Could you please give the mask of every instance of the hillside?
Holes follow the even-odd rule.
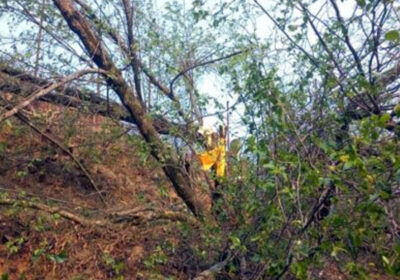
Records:
[[[136,136],[130,136],[127,129],[104,117],[83,115],[76,110],[57,107],[40,101],[31,107],[29,112],[37,125],[70,150],[74,157],[82,163],[100,191],[101,195],[94,189],[89,180],[71,157],[47,139],[19,121],[8,121],[2,124],[0,135],[1,196],[0,203],[2,210],[0,216],[0,270],[12,279],[94,279],[123,279],[163,279],[168,275],[183,279],[197,270],[201,257],[192,246],[201,246],[201,238],[192,236],[188,239],[182,231],[183,224],[173,221],[175,216],[158,217],[152,210],[164,212],[184,209],[156,164],[149,156],[142,141]],[[63,210],[94,223],[87,225],[63,214]],[[107,224],[97,226],[94,221],[106,218]],[[35,204],[58,209],[52,211]],[[197,240],[196,244],[191,243],[193,237]]]

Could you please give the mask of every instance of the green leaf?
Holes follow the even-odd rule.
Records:
[[[27,175],[27,172],[25,171],[17,171],[17,176],[19,177],[23,177]]]
[[[380,118],[378,122],[380,127],[382,127],[382,128],[386,126],[386,124],[390,119],[391,118],[389,114],[385,113],[386,114],[383,114]]]
[[[55,213],[54,212],[53,217],[55,220],[59,220],[61,217],[59,213]]]
[[[9,128],[12,128],[13,126],[10,120],[6,120],[5,123]]]
[[[231,238],[233,245],[232,244],[231,248],[237,248],[239,247],[241,243],[240,239],[236,236],[231,236]]]
[[[277,167],[273,164],[275,163],[270,162],[263,165],[263,167],[267,169],[271,169],[271,170],[276,168]]]
[[[400,169],[398,169],[396,173],[396,179],[399,184],[400,182]]]
[[[57,263],[62,263],[66,261],[67,259],[67,255],[65,250],[62,250],[60,253],[56,254],[52,254],[48,255],[48,258],[52,261],[56,262]]]
[[[331,256],[333,257],[337,257],[340,252],[342,252],[346,253],[346,250],[345,249],[338,246],[334,245],[331,252]]]
[[[394,109],[395,110],[393,110],[397,117],[400,117],[400,103],[396,105]]]
[[[362,8],[364,8],[366,4],[365,1],[366,0],[356,0],[358,5]]]
[[[5,142],[0,142],[0,151],[1,153],[6,151],[7,147],[7,142],[3,141]]]
[[[352,162],[346,162],[343,167],[343,170],[347,170],[352,168],[353,166],[354,168],[354,163]]]
[[[4,273],[3,275],[2,273],[1,280],[8,280],[9,279],[9,275],[7,273]]]
[[[42,249],[38,249],[34,250],[33,256],[32,257],[32,261],[34,261],[34,262],[38,260],[41,255],[45,252],[45,248],[40,248]]]
[[[115,268],[114,269],[117,274],[121,273],[124,269],[125,267],[125,263],[123,262],[118,262],[115,266]]]
[[[391,196],[388,192],[384,191],[380,191],[379,193],[379,197],[380,195],[381,199],[386,200],[390,198]]]
[[[384,35],[385,40],[391,41],[397,43],[400,41],[400,34],[398,30],[390,30],[392,31],[388,31],[385,35],[385,37]]]

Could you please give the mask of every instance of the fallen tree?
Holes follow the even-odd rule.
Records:
[[[79,108],[86,107],[90,112],[122,121],[135,125],[132,118],[122,105],[112,100],[107,100],[107,98],[99,95],[89,89],[73,86],[64,86],[59,87],[39,98],[40,101],[48,102],[52,104],[75,108]],[[49,79],[35,77],[29,72],[12,67],[4,61],[0,63],[0,93],[7,93],[12,94],[18,97],[26,97],[26,96],[42,87],[50,85],[52,81]],[[161,116],[154,117],[154,125],[157,131],[161,134],[170,134],[174,132],[186,133],[187,127],[184,125],[172,122]]]

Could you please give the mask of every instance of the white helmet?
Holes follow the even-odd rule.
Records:
[[[198,133],[204,136],[209,135],[210,135],[216,132],[216,130],[212,127],[205,126],[201,126],[198,130]]]

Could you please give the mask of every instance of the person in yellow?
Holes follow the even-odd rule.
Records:
[[[226,149],[225,130],[221,125],[219,133],[214,132],[210,129],[206,129],[202,128],[199,131],[200,135],[201,133],[205,139],[205,145],[207,150],[204,152],[197,155],[204,171],[207,171],[214,167],[215,168],[217,177],[220,178],[224,177],[226,172]]]

